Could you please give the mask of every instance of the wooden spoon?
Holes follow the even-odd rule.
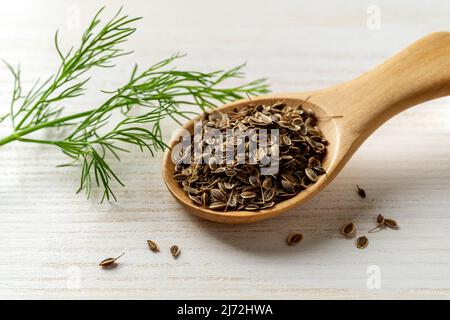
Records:
[[[322,190],[333,180],[364,141],[383,123],[400,112],[414,105],[443,96],[450,95],[450,32],[437,32],[424,37],[377,67],[350,81],[322,90],[300,93],[279,94],[252,98],[253,103],[271,104],[281,101],[289,105],[299,105],[309,98],[303,106],[310,109],[319,117],[335,116],[342,115],[342,118],[319,119],[318,125],[329,142],[327,156],[323,165],[327,172],[315,183],[292,198],[279,203],[271,208],[258,211],[237,211],[227,212],[215,211],[195,205],[185,194],[177,182],[173,179],[174,165],[171,160],[169,149],[166,153],[163,162],[163,178],[169,190],[176,199],[196,215],[212,221],[234,224],[252,222],[275,216],[308,200]],[[241,100],[216,109],[223,112],[249,105],[249,100]],[[193,131],[193,123],[197,118],[185,124],[184,128]],[[172,147],[179,141],[175,138],[168,146]]]

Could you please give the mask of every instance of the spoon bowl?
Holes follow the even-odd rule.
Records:
[[[170,149],[167,150],[164,156],[163,176],[167,186],[172,195],[183,205],[187,207],[195,214],[206,219],[218,222],[235,224],[256,221],[274,216],[294,206],[299,202],[303,202],[313,196],[328,184],[328,183],[335,158],[339,143],[339,128],[336,122],[340,119],[329,118],[326,120],[319,119],[331,116],[324,109],[306,100],[308,96],[303,97],[286,94],[274,96],[252,98],[252,103],[257,104],[272,105],[277,102],[282,102],[288,105],[293,106],[303,105],[304,108],[309,109],[319,118],[318,124],[323,134],[329,141],[327,148],[327,155],[323,163],[323,167],[327,169],[327,175],[321,175],[318,181],[292,198],[279,203],[269,209],[265,209],[256,211],[230,211],[222,212],[200,207],[192,203],[191,199],[184,193],[177,181],[173,179],[174,169],[174,165],[171,160],[171,155],[170,150],[179,142],[176,137],[169,145]],[[242,100],[220,107],[215,110],[225,113],[236,108],[239,109],[249,105],[250,101],[248,100]],[[186,124],[180,131],[187,130],[192,134],[194,129],[194,122],[201,119],[201,115]],[[173,136],[180,137],[177,133]]]
[[[308,200],[325,188],[338,174],[363,142],[383,123],[403,110],[423,102],[450,94],[450,32],[438,32],[423,38],[377,67],[350,81],[326,89],[302,93],[291,93],[257,97],[231,103],[215,109],[223,113],[248,106],[250,103],[270,105],[280,101],[292,106],[302,105],[306,109],[310,109],[318,119],[317,125],[329,143],[323,165],[327,173],[320,176],[318,181],[288,200],[284,200],[270,208],[256,211],[217,211],[195,205],[173,178],[174,165],[171,159],[171,150],[178,142],[179,134],[175,134],[163,159],[163,177],[167,187],[177,201],[199,217],[216,222],[234,224],[254,222],[275,216]],[[200,115],[187,123],[181,130],[188,130],[192,135],[194,127],[194,121],[202,119]]]

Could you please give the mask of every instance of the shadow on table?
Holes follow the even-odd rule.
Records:
[[[392,171],[382,171],[383,163],[380,163],[376,182],[372,185],[364,186],[368,192],[367,199],[362,199],[357,195],[355,190],[356,180],[365,181],[364,173],[360,173],[356,168],[354,172],[344,172],[323,191],[314,198],[306,203],[268,220],[244,225],[226,225],[209,222],[193,216],[189,213],[194,223],[198,224],[198,230],[218,239],[226,245],[260,256],[279,256],[297,254],[303,252],[329,250],[330,241],[353,241],[355,240],[344,239],[339,232],[340,227],[351,220],[364,229],[371,227],[371,223],[379,213],[390,212],[394,214],[401,215],[402,208],[394,207],[398,199],[405,199],[414,198],[414,194],[426,193],[428,185],[417,185],[414,181],[421,181],[421,179],[444,179],[440,186],[450,188],[450,175],[443,176],[438,170],[432,173],[428,171],[418,172],[413,176],[409,173],[410,168],[396,168],[398,176],[393,178]],[[286,245],[285,241],[288,234],[294,231],[300,231],[305,235],[302,243],[292,247]],[[431,198],[421,205],[427,206],[427,201],[432,205],[436,198]],[[414,189],[405,190],[405,186],[409,186]],[[441,197],[445,197],[444,192]]]
[[[346,182],[345,192],[339,191],[343,186],[330,187],[307,203],[299,206],[271,219],[249,224],[239,225],[227,225],[205,221],[188,213],[192,217],[192,221],[199,226],[198,230],[215,238],[227,245],[256,255],[267,256],[279,256],[296,254],[307,251],[319,251],[327,246],[327,242],[338,239],[346,241],[339,233],[340,227],[348,221],[353,221],[360,215],[369,215],[374,212],[373,203],[368,199],[359,199],[352,185]],[[303,242],[295,246],[287,246],[286,241],[287,234],[298,230],[304,234]]]

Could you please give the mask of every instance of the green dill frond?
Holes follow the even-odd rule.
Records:
[[[97,107],[78,113],[61,116],[63,109],[63,102],[83,95],[89,79],[86,73],[94,68],[107,68],[115,66],[113,62],[116,58],[132,53],[119,47],[137,30],[132,24],[141,18],[132,18],[121,14],[121,9],[102,27],[100,17],[103,7],[94,17],[81,38],[80,45],[65,52],[60,47],[57,31],[54,38],[56,51],[61,61],[57,71],[43,82],[37,81],[27,93],[23,93],[20,77],[20,67],[14,68],[10,65],[6,64],[14,78],[14,84],[9,114],[0,117],[0,122],[10,117],[14,133],[0,140],[0,146],[15,141],[46,144],[55,146],[71,159],[67,165],[81,165],[81,174],[78,192],[84,191],[89,199],[93,186],[103,189],[102,201],[116,199],[112,189],[113,182],[123,186],[124,184],[114,171],[112,161],[120,161],[121,154],[131,151],[131,146],[135,146],[153,156],[156,152],[164,150],[167,146],[163,140],[161,122],[165,119],[170,119],[180,124],[199,112],[204,112],[219,105],[243,98],[249,95],[259,95],[269,92],[264,78],[234,87],[225,87],[223,83],[230,79],[243,77],[243,65],[227,70],[221,70],[207,73],[180,69],[173,64],[184,55],[176,54],[149,67],[140,71],[137,65],[131,70],[130,76],[125,84],[113,91],[103,91],[107,96],[106,100]],[[39,140],[25,137],[33,132],[58,127],[64,127],[66,134],[59,140]]]

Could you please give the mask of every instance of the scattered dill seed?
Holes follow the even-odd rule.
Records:
[[[175,245],[171,247],[170,250],[171,253],[173,257],[177,258],[180,254],[181,252],[180,248],[176,245]]]
[[[360,188],[360,187],[358,184],[356,187],[356,190],[358,194],[361,198],[366,198],[366,193],[364,189]]]
[[[153,251],[154,252],[159,252],[159,247],[156,242],[151,240],[147,240],[147,242],[149,249]]]
[[[388,227],[392,229],[397,230],[399,229],[399,226],[395,220],[391,219],[384,218],[384,216],[380,214],[377,217],[377,226],[367,232],[371,233],[378,229],[381,229],[385,227]]]
[[[343,235],[346,237],[351,238],[355,236],[356,232],[356,228],[353,222],[351,222],[341,227],[340,231],[342,235]]]
[[[291,246],[295,245],[302,241],[303,239],[303,234],[298,232],[294,232],[294,233],[289,234],[287,238],[287,244]]]
[[[367,237],[363,236],[359,237],[356,241],[356,245],[358,249],[363,249],[367,247],[369,243],[369,241]]]
[[[116,265],[116,261],[120,258],[126,253],[124,251],[123,253],[118,256],[119,257],[113,258],[109,258],[102,260],[99,264],[99,266],[104,267],[109,267],[114,266]]]
[[[384,221],[384,225],[392,229],[398,230],[399,228],[399,227],[396,221],[392,219],[385,219]]]
[[[368,233],[376,232],[374,231],[377,230],[381,229],[385,227],[384,222],[385,224],[385,219],[383,215],[379,214],[378,215],[376,220],[377,224],[375,227],[368,231]]]

